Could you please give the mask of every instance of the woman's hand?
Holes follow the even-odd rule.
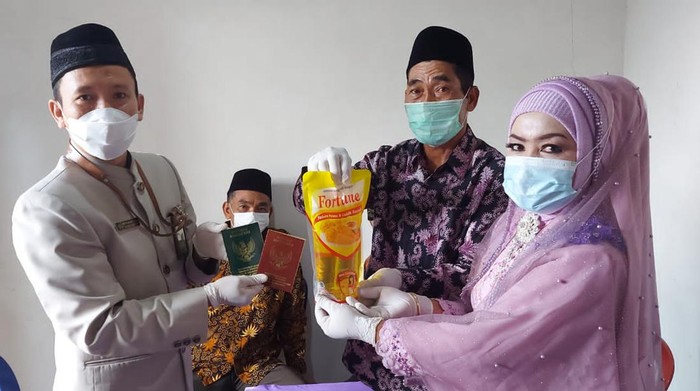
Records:
[[[367,279],[362,281],[358,284],[358,289],[373,287],[385,286],[400,289],[402,285],[402,275],[399,270],[391,268],[381,268],[373,274]],[[374,300],[360,296],[357,299],[366,307],[374,306],[377,302]]]
[[[360,294],[360,301],[350,297],[346,298],[347,303],[351,305],[359,311],[367,316],[378,317],[385,319],[398,318],[412,316],[429,314],[433,313],[433,303],[429,298],[412,293],[408,293],[392,287],[384,286],[376,286],[378,287],[361,288],[359,292]],[[375,304],[368,306],[362,302],[372,302]]]
[[[358,286],[361,288],[365,287],[386,286],[395,288],[400,289],[402,285],[402,276],[400,271],[396,269],[390,268],[381,268],[373,274],[367,279],[360,282]]]

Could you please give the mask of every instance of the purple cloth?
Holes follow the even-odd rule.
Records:
[[[325,391],[329,390],[336,391],[368,391],[372,390],[360,382],[344,382],[340,383],[325,383],[301,385],[261,385],[254,387],[247,387],[245,391],[277,391],[275,390],[284,391]]]
[[[370,193],[367,205],[368,215],[373,227],[371,256],[365,278],[383,267],[396,268],[403,272],[403,290],[446,300],[458,300],[470,268],[475,244],[481,240],[490,226],[506,207],[507,197],[501,188],[504,157],[495,149],[473,135],[468,127],[467,131],[445,164],[432,173],[426,169],[426,160],[421,144],[415,139],[407,140],[395,146],[384,146],[365,155],[354,167],[370,169],[372,176]],[[405,390],[402,380],[383,367],[373,347],[360,341],[349,341],[343,359],[346,366],[360,380],[378,390]],[[295,187],[293,200],[297,209],[304,213],[300,179]]]
[[[381,330],[377,348],[387,366],[397,373],[409,374],[432,390],[512,390],[516,389],[559,390],[662,390],[659,316],[655,281],[649,198],[649,140],[645,104],[637,88],[626,79],[616,76],[600,76],[593,78],[561,78],[544,82],[536,88],[555,86],[570,92],[578,104],[587,109],[595,126],[577,128],[577,141],[582,137],[597,141],[577,144],[579,157],[593,156],[590,166],[581,168],[595,174],[581,184],[578,196],[552,219],[540,233],[515,256],[510,268],[474,307],[472,312],[462,316],[436,315],[387,320]],[[489,269],[513,236],[523,211],[512,202],[481,243],[462,298],[469,302],[469,290]]]

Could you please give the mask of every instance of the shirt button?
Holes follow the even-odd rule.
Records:
[[[140,181],[136,183],[136,188],[139,193],[143,193],[145,189],[145,186],[143,182]]]
[[[200,343],[201,339],[200,336],[195,336],[194,338],[193,336],[192,342],[196,344]]]
[[[156,223],[154,223],[152,228],[154,232],[159,233],[160,229],[160,226]]]
[[[163,268],[163,274],[168,275],[169,275],[169,274],[171,270],[169,266],[167,265],[166,264]]]

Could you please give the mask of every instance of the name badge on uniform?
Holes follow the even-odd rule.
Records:
[[[138,218],[133,218],[131,219],[118,222],[115,223],[115,227],[117,231],[121,231],[125,230],[139,226],[140,223]]]

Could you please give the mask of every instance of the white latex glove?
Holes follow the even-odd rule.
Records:
[[[367,279],[362,281],[358,284],[358,288],[368,287],[383,286],[394,287],[392,288],[400,289],[402,285],[402,275],[400,271],[396,269],[390,268],[381,268],[373,274]]]
[[[198,225],[192,240],[197,253],[199,255],[204,258],[213,258],[219,260],[228,260],[221,231],[228,228],[227,224],[221,224],[213,222],[205,222]]]
[[[359,282],[358,289],[365,287],[387,286],[400,289],[402,285],[402,276],[399,270],[391,268],[381,268],[374,273],[367,279]],[[359,296],[358,299],[366,308],[376,305],[376,300]],[[368,262],[369,258],[365,261]],[[355,303],[357,300],[353,300]]]
[[[252,299],[263,287],[263,283],[267,281],[268,277],[264,274],[257,274],[249,276],[226,276],[203,286],[205,292],[211,306],[216,307],[220,305],[241,306],[251,303]]]
[[[376,330],[377,326],[382,319],[379,317],[369,317],[362,314],[350,305],[343,303],[338,303],[323,294],[316,295],[315,316],[318,324],[326,335],[335,339],[347,338],[361,340],[374,346]]]
[[[352,161],[346,149],[335,147],[328,147],[323,150],[316,153],[309,158],[307,165],[308,171],[329,171],[332,175],[334,181],[337,187],[350,186],[350,175],[352,168]]]
[[[351,297],[346,298],[346,301],[362,313],[368,316],[377,316],[386,319],[397,318],[429,314],[433,314],[433,305],[431,300],[427,297],[412,293],[408,293],[392,287],[379,286],[377,287],[362,288],[359,292],[361,297],[374,302],[375,304],[371,306],[367,306],[361,302]]]

